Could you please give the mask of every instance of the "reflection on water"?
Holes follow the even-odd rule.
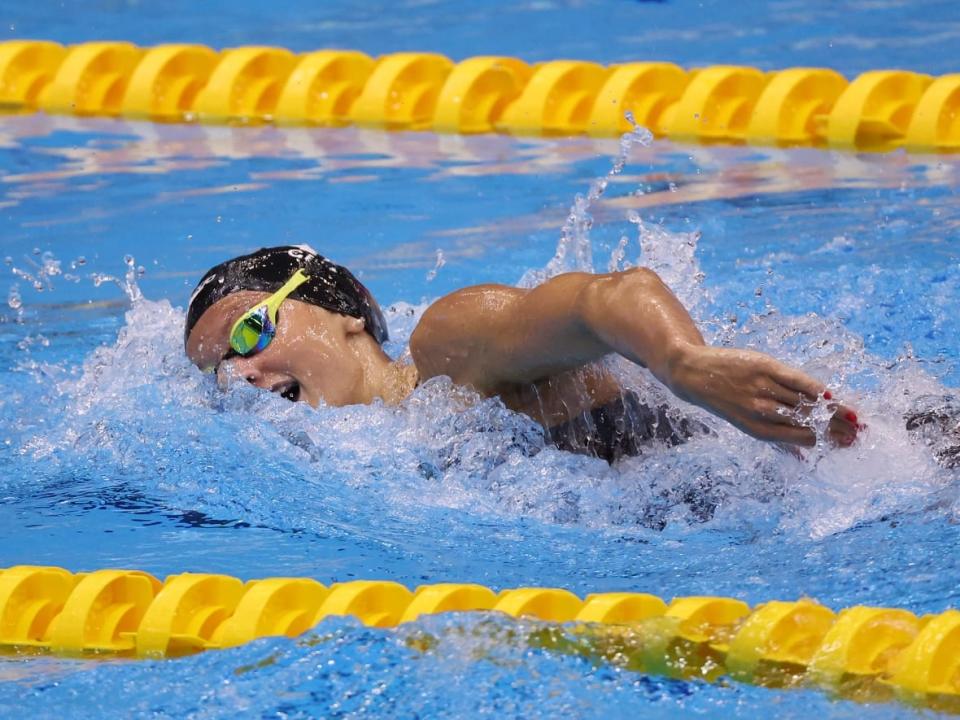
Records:
[[[559,140],[481,136],[438,135],[431,133],[369,131],[355,128],[291,129],[156,124],[102,119],[83,119],[39,114],[28,116],[0,116],[0,148],[12,153],[31,146],[44,158],[57,160],[55,168],[39,170],[7,168],[2,181],[13,185],[6,194],[17,199],[56,191],[66,179],[115,174],[189,173],[240,160],[267,158],[276,165],[297,164],[291,168],[251,170],[248,183],[220,188],[197,188],[198,193],[257,189],[256,181],[297,180],[313,181],[324,176],[337,176],[338,181],[374,181],[380,168],[419,168],[433,171],[424,178],[438,183],[452,176],[545,175],[588,158],[612,155],[617,141],[577,138]],[[910,156],[904,153],[880,156],[798,149],[674,146],[663,140],[654,148],[638,148],[631,157],[631,171],[615,182],[632,184],[643,190],[620,202],[640,207],[835,187],[894,187],[909,181],[915,187],[955,182],[960,160],[949,156]],[[95,191],[101,184],[91,183],[81,189]],[[637,174],[638,166],[650,169]]]

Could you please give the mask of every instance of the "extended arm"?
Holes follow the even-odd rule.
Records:
[[[814,379],[759,352],[708,347],[686,310],[654,272],[642,268],[603,275],[572,273],[558,276],[530,291],[492,284],[467,288],[443,298],[428,309],[411,339],[411,351],[422,376],[449,375],[453,380],[489,393],[508,383],[529,383],[590,363],[614,351],[647,368],[676,395],[721,416],[749,434],[762,439],[804,445],[813,444],[814,434],[797,421],[794,410],[826,393],[826,388]],[[840,445],[850,444],[857,433],[856,415],[849,408],[838,406],[830,426],[831,434]]]

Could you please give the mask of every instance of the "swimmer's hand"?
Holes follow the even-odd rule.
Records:
[[[764,354],[748,350],[689,345],[674,352],[670,362],[668,384],[676,395],[725,419],[743,431],[759,439],[802,446],[813,446],[816,440],[815,433],[809,425],[808,417],[813,406],[824,398],[830,400],[831,394],[823,384],[803,373]],[[853,443],[860,428],[855,411],[846,405],[831,403],[827,405],[833,414],[828,427],[828,438],[838,446],[847,447]]]

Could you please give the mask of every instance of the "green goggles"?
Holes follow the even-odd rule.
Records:
[[[247,310],[234,324],[230,332],[229,342],[232,350],[241,356],[247,356],[264,350],[276,336],[277,314],[280,306],[288,296],[309,279],[302,270],[298,270],[285,284],[270,297]]]

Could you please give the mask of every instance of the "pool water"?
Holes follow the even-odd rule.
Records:
[[[242,577],[309,576],[326,583],[361,578],[420,583],[473,581],[494,587],[557,586],[582,594],[629,589],[662,595],[732,595],[751,603],[808,596],[836,609],[860,603],[934,613],[957,605],[957,477],[904,429],[903,415],[924,396],[952,394],[959,382],[960,163],[950,156],[856,155],[817,151],[683,146],[631,137],[621,173],[609,174],[623,148],[615,141],[444,136],[356,130],[195,127],[37,116],[0,116],[0,206],[7,303],[0,317],[0,564],[55,564],[77,571],[126,566],[155,573],[220,572]],[[869,428],[849,451],[820,447],[793,458],[669,397],[644,371],[611,361],[614,371],[647,400],[664,402],[709,424],[714,432],[678,448],[661,447],[614,465],[553,450],[530,420],[434,379],[399,407],[307,408],[238,384],[223,392],[182,357],[183,306],[200,275],[214,263],[266,244],[308,242],[356,271],[385,307],[397,356],[428,302],[472,282],[528,283],[557,270],[651,265],[676,289],[713,342],[768,351],[824,380],[859,411]],[[13,656],[0,659],[0,713],[54,718],[113,713],[142,716],[560,716],[901,716],[915,711],[895,704],[860,705],[811,692],[663,680],[528,641],[537,624],[481,615],[428,617],[395,631],[368,629],[349,619],[326,620],[303,639],[265,639],[237,649],[163,662],[90,662]],[[846,3],[843,17],[825,4],[798,23],[799,3],[704,5],[704,23],[684,29],[688,11],[680,3],[511,3],[519,22],[495,34],[486,13],[453,22],[455,4],[313,7],[185,4],[161,11],[132,4],[105,4],[77,23],[42,4],[0,10],[13,35],[75,41],[117,36],[137,42],[275,43],[299,50],[336,44],[376,54],[404,49],[438,50],[454,56],[502,52],[533,60],[570,56],[607,62],[644,57],[694,63],[827,64],[848,73],[889,65],[934,72],[955,71],[944,51],[960,28],[952,4]],[[610,183],[594,202],[581,201],[600,178]]]

